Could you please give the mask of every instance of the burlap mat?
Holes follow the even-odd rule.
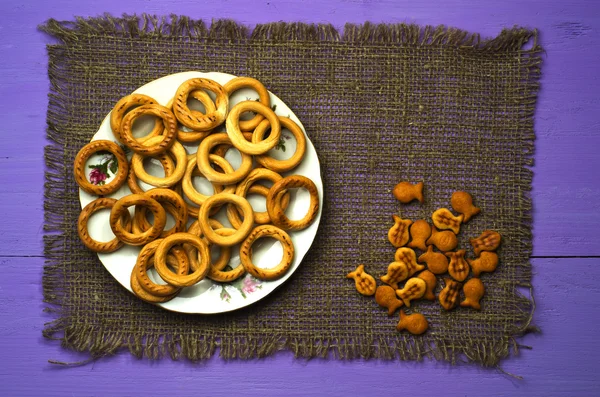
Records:
[[[254,358],[289,349],[298,357],[373,358],[412,360],[428,357],[453,362],[461,359],[492,366],[519,346],[514,338],[531,329],[532,301],[518,292],[518,287],[530,288],[531,218],[531,166],[534,143],[533,119],[541,61],[536,32],[513,28],[488,41],[459,30],[408,25],[347,25],[342,35],[333,26],[277,23],[257,26],[252,32],[230,21],[215,21],[208,30],[203,22],[180,17],[162,19],[148,16],[116,18],[106,17],[65,22],[49,21],[41,28],[59,40],[48,47],[50,85],[45,206],[46,221],[45,252],[47,259],[43,279],[45,303],[56,312],[56,320],[45,327],[44,335],[60,339],[65,347],[98,356],[113,353],[124,347],[137,356],[206,359],[219,348],[223,358]],[[283,287],[256,305],[229,314],[206,316],[173,314],[138,300],[118,284],[95,257],[77,240],[76,223],[80,208],[71,168],[75,154],[92,136],[117,100],[142,85],[165,75],[188,70],[217,71],[258,78],[296,112],[320,155],[325,191],[323,215],[317,239],[298,271]],[[460,246],[469,248],[467,239],[490,227],[503,235],[498,271],[482,276],[487,290],[481,312],[462,308],[446,313],[437,302],[417,301],[411,310],[426,314],[431,330],[418,338],[395,330],[397,316],[389,318],[373,299],[360,296],[344,275],[363,262],[375,276],[383,275],[395,252],[386,237],[394,212],[414,220],[428,217],[437,207],[448,207],[451,193],[458,189],[470,191],[483,212],[462,229]],[[401,206],[390,192],[400,180],[425,181],[426,204]]]

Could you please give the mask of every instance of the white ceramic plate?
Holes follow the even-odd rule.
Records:
[[[194,286],[183,289],[173,300],[158,305],[168,310],[185,313],[197,313],[202,314],[221,313],[243,308],[264,298],[287,280],[300,265],[315,238],[320,220],[323,197],[323,187],[317,153],[307,136],[306,153],[302,163],[287,174],[301,174],[313,180],[319,191],[319,212],[315,221],[306,229],[290,233],[295,249],[295,257],[290,270],[280,279],[273,281],[260,281],[248,274],[233,283],[224,284],[205,279]],[[136,90],[135,93],[147,94],[164,106],[173,97],[178,87],[186,80],[199,77],[208,78],[224,84],[236,76],[222,73],[185,72],[164,77],[151,82]],[[106,268],[120,284],[130,291],[130,276],[140,250],[138,247],[125,246],[113,253],[97,255]],[[253,260],[259,267],[273,267],[279,262],[282,256],[281,244],[270,239],[261,239],[254,246]],[[108,210],[103,210],[91,217],[89,224],[89,230],[92,237],[100,241],[107,241],[115,237],[108,223]],[[292,219],[301,219],[307,211],[309,201],[308,194],[302,188],[292,192],[292,199],[286,214]],[[269,152],[274,157],[283,159],[291,156],[295,149],[295,140],[289,131],[283,129],[281,145]],[[305,131],[301,123],[288,106],[275,95],[270,93],[271,103],[278,115],[289,117]],[[110,127],[109,114],[104,120],[92,140],[106,139],[116,141]],[[230,99],[230,107],[241,101],[258,98],[253,90],[239,90]],[[134,134],[143,134],[151,129],[153,120],[140,120],[134,127]],[[145,167],[148,172],[155,175],[164,175],[161,167],[152,159]],[[94,155],[87,164],[87,170],[94,171],[89,166],[110,162],[110,158]],[[265,198],[248,197],[255,210],[265,211]],[[239,153],[231,149],[225,156],[236,169],[239,164]],[[205,180],[197,180],[193,182],[202,193],[210,194],[210,184]],[[80,190],[80,200],[82,208],[97,197]],[[119,198],[131,193],[126,184],[111,196],[115,198]],[[234,246],[230,266],[235,267],[239,264],[238,247]],[[216,217],[228,227],[228,222],[222,211]],[[157,282],[163,283],[152,269],[149,276]],[[194,153],[198,147],[187,145],[188,153]],[[149,190],[150,186],[140,182],[142,189]],[[115,176],[108,170],[107,182]],[[172,220],[168,219],[167,228],[172,225]]]

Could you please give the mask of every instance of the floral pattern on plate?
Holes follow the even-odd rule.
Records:
[[[246,274],[245,276],[234,281],[230,283],[220,284],[217,285],[221,288],[220,295],[221,300],[229,303],[232,298],[229,289],[234,288],[240,292],[241,296],[245,299],[247,298],[247,295],[251,294],[262,288],[262,281],[256,278],[249,274]],[[225,270],[232,270],[228,265]]]

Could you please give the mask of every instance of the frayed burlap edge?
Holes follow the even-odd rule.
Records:
[[[65,239],[63,209],[60,201],[67,184],[65,167],[64,138],[54,126],[68,100],[61,92],[61,82],[54,70],[60,66],[50,64],[49,68],[50,90],[49,98],[47,135],[51,143],[45,149],[46,170],[45,175],[45,224],[44,251],[46,259],[43,277],[44,302],[48,304],[46,311],[53,312],[57,319],[46,324],[43,333],[46,338],[60,340],[63,347],[90,354],[92,359],[115,353],[126,347],[134,356],[155,359],[166,356],[177,359],[201,360],[211,358],[218,347],[220,357],[227,359],[248,359],[265,357],[282,350],[291,351],[298,358],[380,359],[421,360],[425,358],[440,360],[455,364],[459,362],[474,362],[486,367],[497,366],[500,360],[518,352],[521,346],[515,339],[538,329],[531,324],[535,306],[532,292],[530,262],[523,263],[519,286],[529,290],[529,298],[514,289],[516,304],[521,310],[521,314],[513,329],[500,339],[490,338],[482,342],[459,345],[441,340],[399,335],[376,339],[366,339],[353,335],[327,340],[320,338],[292,338],[274,335],[259,337],[208,338],[198,335],[128,335],[117,332],[110,332],[88,325],[71,324],[68,306],[64,304],[64,277],[60,261],[65,253],[62,243]],[[340,45],[401,45],[466,47],[483,51],[520,51],[524,57],[538,55],[542,50],[538,43],[538,31],[521,28],[504,29],[496,38],[488,39],[458,29],[407,24],[347,24],[342,34],[330,24],[274,23],[258,25],[252,30],[229,20],[214,20],[209,29],[203,21],[181,16],[160,17],[143,14],[116,18],[109,15],[93,18],[78,18],[74,21],[48,20],[40,29],[59,40],[65,45],[78,41],[79,35],[138,37],[175,37],[192,40],[205,39],[223,39],[242,42],[263,41],[285,42],[290,41],[336,42]],[[527,154],[529,164],[533,164],[534,137],[532,120],[539,87],[539,62],[527,62],[524,71],[527,78],[527,91],[524,99],[528,110],[522,117],[531,125],[531,133],[522,140],[523,149]],[[523,185],[529,187],[519,206],[529,212],[521,226],[523,235],[531,237],[531,169],[523,168]],[[50,361],[57,364],[67,364],[59,361]]]
[[[538,36],[537,30],[531,30],[517,27],[503,30],[496,38],[482,40],[479,34],[467,32],[459,29],[442,26],[422,26],[411,24],[374,24],[367,22],[362,25],[346,24],[342,35],[332,24],[278,23],[259,24],[252,30],[231,20],[215,20],[208,28],[203,20],[194,20],[184,16],[159,17],[147,14],[118,17],[107,16],[93,18],[78,18],[74,21],[59,21],[51,19],[38,28],[67,44],[78,41],[79,34],[117,36],[134,38],[141,37],[172,37],[195,39],[262,40],[285,41],[324,41],[344,43],[393,44],[467,46],[489,51],[514,50],[522,49],[524,45],[533,39],[532,47],[528,51],[537,52],[541,50],[537,42]]]

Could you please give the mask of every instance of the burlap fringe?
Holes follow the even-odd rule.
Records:
[[[522,49],[524,45],[533,39],[531,50],[539,51],[537,30],[531,30],[517,27],[503,30],[497,37],[489,39],[481,39],[480,35],[453,28],[427,26],[423,27],[413,24],[374,24],[367,22],[361,25],[346,24],[342,35],[332,24],[279,23],[257,24],[252,30],[231,20],[214,20],[208,28],[203,20],[193,20],[185,16],[159,16],[145,14],[116,17],[107,14],[101,17],[87,18],[78,17],[75,21],[58,21],[52,18],[39,28],[65,43],[78,41],[80,34],[95,35],[118,35],[135,38],[154,37],[176,37],[180,39],[222,39],[235,41],[258,40],[319,42],[403,44],[418,45],[436,45],[468,47],[494,51],[503,50],[509,51]]]
[[[60,340],[64,347],[81,352],[89,352],[92,360],[127,348],[134,356],[156,359],[167,355],[173,359],[205,360],[213,356],[218,347],[223,359],[251,359],[269,356],[280,350],[289,350],[298,358],[334,357],[341,359],[392,359],[409,360],[436,359],[454,364],[465,361],[497,368],[500,360],[526,346],[519,345],[515,339],[527,333],[540,331],[531,324],[535,304],[531,291],[529,262],[520,266],[522,281],[520,286],[529,289],[531,295],[527,298],[515,290],[515,304],[521,314],[514,329],[508,331],[504,339],[470,343],[466,346],[426,335],[419,338],[398,335],[372,340],[351,335],[334,340],[272,336],[257,338],[240,337],[227,339],[198,335],[127,335],[115,332],[109,333],[90,325],[70,324],[67,305],[63,305],[64,279],[59,262],[64,255],[64,235],[58,231],[65,229],[64,208],[57,199],[66,186],[63,137],[53,124],[62,119],[68,101],[61,91],[60,65],[51,65],[47,136],[51,143],[45,150],[46,165],[45,184],[45,234],[44,238],[46,262],[43,279],[44,301],[50,305],[45,310],[56,314],[57,319],[44,325],[43,335],[48,338]],[[252,31],[230,20],[214,20],[209,29],[203,21],[181,16],[160,17],[144,14],[116,18],[109,15],[93,18],[77,18],[74,22],[50,20],[39,28],[67,45],[78,41],[82,35],[97,35],[135,37],[176,37],[181,40],[194,39],[241,41],[259,40],[351,43],[447,46],[468,47],[484,51],[519,51],[536,55],[540,50],[537,31],[520,28],[505,29],[495,38],[482,40],[479,35],[452,28],[398,24],[347,24],[341,36],[336,28],[329,24],[275,23],[257,25]],[[540,70],[538,57],[524,57],[523,67],[528,89],[523,98],[529,105],[530,110],[522,115],[524,122],[531,123],[539,84]],[[529,158],[528,166],[533,164],[533,127],[530,135],[522,137],[522,146]],[[531,216],[524,219],[521,231],[524,241],[531,241]],[[523,168],[521,179],[531,186],[532,171]],[[524,209],[531,213],[531,198],[529,192],[524,192]],[[56,365],[82,364],[88,362],[68,363],[51,360]],[[526,243],[530,253],[532,244]],[[532,40],[531,46],[524,48]]]
[[[239,337],[222,339],[197,335],[128,335],[116,332],[105,332],[92,325],[70,325],[62,318],[47,324],[44,330],[44,336],[53,339],[60,340],[63,347],[80,352],[89,352],[91,359],[80,362],[65,362],[50,360],[53,364],[70,365],[85,364],[92,360],[117,353],[125,347],[137,358],[159,359],[167,356],[174,360],[185,358],[192,361],[206,360],[212,357],[219,347],[219,357],[227,360],[234,359],[242,359],[247,360],[268,357],[279,351],[290,351],[298,359],[331,358],[347,360],[362,359],[380,359],[387,360],[420,361],[426,359],[444,361],[453,365],[470,362],[477,363],[485,367],[498,367],[498,361],[509,355],[512,347],[514,355],[518,353],[519,349],[529,347],[517,344],[514,337],[501,340],[492,339],[483,342],[479,341],[462,345],[443,340],[436,340],[403,336],[373,340],[350,335],[334,340],[315,338],[306,338],[267,336],[260,338]]]

